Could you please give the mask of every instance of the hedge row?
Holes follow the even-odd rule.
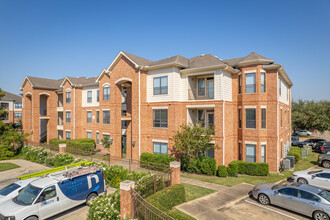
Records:
[[[185,172],[192,173],[210,175],[216,175],[217,170],[216,167],[216,160],[212,158],[205,157],[201,157],[195,158],[197,159],[187,157],[183,157],[182,159],[181,157],[181,170]]]
[[[228,175],[233,176],[237,176],[237,174],[244,174],[254,176],[267,176],[269,173],[269,165],[266,163],[245,162],[243,162],[245,161],[231,161],[233,162],[229,163],[227,168],[225,171],[225,166],[221,165],[218,168],[218,176],[222,177],[226,177]]]
[[[56,145],[58,146],[60,144],[65,143],[67,144],[67,148],[76,149],[89,152],[94,151],[95,147],[96,144],[94,139],[84,138],[80,139],[66,140],[56,138],[54,139],[49,140],[50,145],[51,144]]]
[[[297,163],[301,158],[302,160],[302,149],[299,147],[291,147],[289,151],[288,152],[288,156],[294,156],[295,158],[295,163]]]

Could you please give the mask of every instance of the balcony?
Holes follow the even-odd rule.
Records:
[[[188,119],[188,123],[196,124],[195,123],[199,122],[202,127],[209,128],[213,130],[213,135],[214,133],[214,125],[215,127],[214,121],[215,123],[214,116],[215,118],[214,112],[214,108],[190,108],[189,110],[188,108],[188,113],[187,117]]]
[[[214,88],[212,87],[207,87],[209,88],[190,89],[188,89],[188,100],[213,100],[214,98]]]
[[[207,75],[192,76],[188,77],[188,100],[214,100],[214,74],[205,74]]]

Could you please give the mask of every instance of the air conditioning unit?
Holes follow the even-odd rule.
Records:
[[[295,157],[293,156],[287,156],[287,157],[290,161],[290,168],[293,168],[294,166],[295,161]]]
[[[289,170],[290,168],[290,159],[286,158],[284,158],[283,161],[284,168],[285,170]]]

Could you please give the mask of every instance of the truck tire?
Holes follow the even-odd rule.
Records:
[[[36,216],[31,216],[25,219],[26,220],[38,220],[38,217]]]
[[[301,184],[308,184],[308,181],[304,178],[298,178],[297,182]]]
[[[90,193],[87,198],[86,200],[86,204],[89,205],[89,202],[93,200],[97,197],[97,194],[95,193]]]
[[[322,162],[322,166],[326,168],[330,168],[330,161],[325,160],[323,161]]]

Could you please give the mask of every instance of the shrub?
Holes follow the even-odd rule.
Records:
[[[91,152],[94,151],[95,145],[95,140],[93,139],[84,138],[82,139],[75,139],[67,141],[67,148],[76,149],[83,151]]]
[[[176,185],[169,187],[166,188],[146,198],[147,201],[158,208],[165,212],[167,212],[173,208],[173,207],[183,203],[186,201],[185,193],[185,189],[183,185],[181,184],[176,184]]]
[[[154,170],[161,170],[164,168],[160,166],[155,165],[158,164],[168,165],[171,163],[169,162],[175,161],[175,158],[172,157],[167,155],[159,154],[146,153],[142,153],[140,157],[140,161],[153,163],[157,163],[154,165],[155,164],[150,164],[150,166],[146,163],[141,163],[141,167],[146,168],[148,168]]]
[[[302,157],[302,149],[299,147],[291,147],[289,151],[288,152],[288,156],[294,156],[295,158],[295,163],[297,163]]]
[[[0,148],[0,160],[6,160],[11,158],[15,156],[14,149],[14,147],[12,146],[2,145],[1,143]]]
[[[266,163],[244,162],[246,161],[232,161],[228,166],[228,174],[229,172],[229,165],[233,166],[237,166],[237,170],[239,174],[243,174],[255,176],[267,176],[269,173],[269,165]],[[230,173],[229,175],[231,175]]]
[[[222,177],[227,177],[228,175],[227,168],[223,165],[219,165],[218,167],[217,176]]]
[[[90,207],[89,208],[88,220],[101,219],[102,219],[120,220],[120,194],[119,190],[118,190],[111,194],[104,194],[89,202]]]
[[[238,163],[235,161],[234,161],[228,164],[228,166],[227,171],[230,176],[237,176],[238,172]]]
[[[30,160],[30,161],[42,164],[45,163],[45,160],[48,154],[45,150],[44,148],[40,147],[25,146],[21,151],[21,155],[22,154],[25,160]]]
[[[78,162],[78,160],[70,154],[66,153],[62,154],[49,155],[46,159],[45,162],[47,166],[52,166],[57,167],[66,165],[70,164],[74,162]]]
[[[181,160],[181,170],[185,172],[192,173],[202,174],[211,175],[216,175],[216,163],[215,159],[206,157],[191,158],[187,157],[182,157]]]
[[[59,146],[59,144],[67,143],[68,140],[56,138],[52,139],[50,139],[49,142],[49,144],[55,145]]]

